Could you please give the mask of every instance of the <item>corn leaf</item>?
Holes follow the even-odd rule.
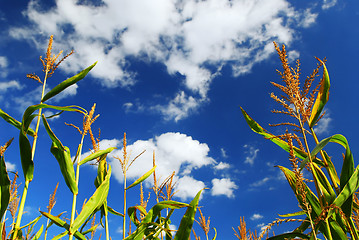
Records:
[[[69,230],[72,233],[76,232],[78,229],[94,211],[102,206],[105,201],[106,201],[109,190],[110,179],[111,173],[111,166],[109,166],[108,172],[106,176],[104,181],[101,184],[85,205],[80,213],[74,221]]]
[[[21,128],[21,122],[17,121],[17,120],[10,116],[1,109],[0,110],[0,117],[1,117],[7,122],[14,126],[20,130]],[[28,130],[28,134],[31,136],[34,136],[34,129],[33,131],[30,127]]]
[[[292,217],[305,215],[306,214],[303,210],[298,212],[286,214],[277,214],[281,217]]]
[[[344,156],[344,161],[340,178],[340,187],[341,191],[342,191],[345,185],[346,185],[353,174],[354,170],[354,160],[347,140],[344,136],[340,134],[337,134],[322,140],[318,143],[311,153],[311,156],[314,157],[321,150],[330,142],[338,143],[346,149],[345,158]],[[348,217],[351,215],[353,202],[352,196],[348,196],[348,197],[345,204],[343,202],[341,205],[343,211]],[[300,168],[303,168],[308,160],[308,158],[307,158],[301,162]],[[331,167],[334,175],[334,166]]]
[[[213,228],[215,232],[215,236],[211,239],[214,240],[215,240],[217,236],[217,232],[216,228]]]
[[[68,87],[76,83],[84,78],[88,73],[97,63],[96,61],[94,64],[93,64],[76,75],[62,82],[56,86],[51,90],[42,98],[41,102],[44,102],[51,98],[55,96],[64,90]]]
[[[154,167],[142,176],[139,178],[133,183],[128,187],[125,189],[127,190],[139,184],[145,180],[155,171],[156,167],[155,165]]]
[[[6,166],[4,158],[4,156],[1,156],[0,159],[0,219],[4,218],[3,217],[4,213],[5,213],[9,203],[10,197],[10,181],[9,177],[7,173]],[[1,238],[1,234],[0,236]]]
[[[52,238],[51,240],[56,240],[61,239],[67,235],[68,233],[68,231],[66,231],[64,232],[59,234]]]
[[[38,240],[40,237],[43,231],[43,224],[41,227],[35,235],[33,239],[34,240]]]
[[[58,217],[45,212],[40,211],[41,214],[48,218],[58,226],[59,226],[67,230],[66,233],[70,232],[69,231],[70,225]],[[77,231],[73,234],[77,239],[83,240],[87,240],[87,239],[84,235]],[[66,235],[67,234],[62,233],[60,234],[62,237]]]
[[[123,214],[119,212],[118,212],[112,208],[108,206],[107,207],[108,212],[112,214],[117,216],[121,216],[124,217],[124,214]]]
[[[32,148],[30,142],[27,137],[25,132],[22,130],[20,131],[19,140],[20,151],[21,163],[23,172],[25,180],[26,181],[32,181],[33,177],[34,167],[34,163],[32,157]]]
[[[52,141],[52,144],[50,150],[58,162],[62,174],[66,184],[70,190],[73,194],[77,194],[78,193],[78,189],[75,178],[75,173],[71,156],[69,148],[63,145],[60,141],[55,135],[51,129],[44,115],[42,115],[43,122],[46,130]]]
[[[101,157],[101,156],[106,154],[106,155],[111,152],[115,149],[117,148],[115,147],[111,147],[104,150],[100,150],[96,152],[91,154],[80,161],[79,165],[82,165],[88,162],[97,158]]]
[[[33,226],[30,228],[31,231],[33,227],[37,222],[38,222],[42,216],[41,214],[40,216],[39,216],[30,222],[25,225],[20,227],[19,229],[23,229],[31,225]]]
[[[269,238],[266,240],[280,240],[295,239],[299,237],[301,239],[309,239],[311,238],[307,235],[300,233],[293,232],[291,233],[280,234]]]
[[[335,199],[336,197],[336,195],[326,176],[323,171],[319,168],[317,164],[313,163],[313,173],[315,177],[318,181],[319,188],[320,188],[323,194],[325,199],[329,206]]]
[[[191,232],[193,224],[195,217],[195,215],[199,201],[199,199],[202,191],[203,190],[199,191],[195,197],[191,202],[189,205],[185,214],[181,220],[180,225],[174,239],[175,240],[189,239]]]
[[[329,98],[330,81],[328,72],[324,62],[317,58],[317,60],[321,62],[323,65],[323,82],[318,93],[317,97],[312,109],[311,115],[309,121],[309,125],[311,128],[316,124],[318,119],[321,114],[323,109]]]
[[[247,123],[251,129],[253,131],[261,135],[265,138],[271,140],[271,141],[279,146],[286,151],[289,152],[290,150],[288,143],[280,139],[274,135],[270,133],[269,133],[263,128],[255,121],[244,111],[242,107],[240,107],[243,115]],[[307,157],[307,153],[303,151],[296,147],[293,147],[294,153],[297,157],[301,159],[305,159]]]

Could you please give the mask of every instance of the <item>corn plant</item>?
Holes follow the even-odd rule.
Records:
[[[44,74],[43,81],[36,74],[28,74],[27,77],[35,80],[42,84],[42,92],[39,104],[29,106],[25,111],[20,122],[0,109],[0,115],[5,121],[19,129],[19,141],[21,164],[25,182],[22,194],[18,196],[17,172],[11,182],[5,163],[5,152],[13,140],[8,141],[4,146],[0,147],[0,236],[1,240],[40,239],[43,233],[46,240],[49,228],[56,225],[63,231],[51,239],[61,239],[67,236],[70,240],[74,238],[83,240],[93,239],[96,228],[100,224],[105,228],[106,240],[110,239],[108,214],[110,213],[123,218],[123,234],[122,239],[157,239],[164,231],[166,240],[173,239],[179,240],[189,239],[200,197],[202,191],[199,191],[195,198],[188,204],[171,200],[173,194],[170,189],[167,193],[167,199],[159,200],[163,188],[156,190],[156,203],[148,212],[143,205],[138,205],[127,208],[126,194],[128,190],[138,185],[155,173],[156,165],[127,187],[126,171],[137,158],[130,161],[126,152],[126,134],[124,138],[123,158],[117,157],[121,163],[124,179],[124,191],[123,213],[118,212],[109,206],[107,198],[109,192],[112,168],[107,161],[107,155],[113,151],[114,147],[101,150],[93,135],[91,126],[99,116],[95,114],[95,103],[89,112],[81,107],[76,105],[66,106],[56,106],[47,104],[46,102],[84,78],[96,64],[96,62],[69,79],[63,81],[46,93],[45,92],[47,82],[61,63],[74,52],[72,51],[60,60],[58,60],[62,52],[56,55],[52,54],[53,35],[49,41],[45,58],[40,57]],[[40,211],[39,216],[23,226],[21,222],[30,184],[34,177],[35,152],[39,134],[39,127],[41,122],[52,143],[50,150],[57,162],[64,181],[59,183],[65,183],[73,197],[70,220],[67,221],[61,217],[62,213],[55,215],[53,209],[56,201],[55,197],[57,186],[50,197],[48,211]],[[67,124],[73,127],[80,133],[79,144],[73,157],[69,148],[57,136],[49,124],[48,117],[41,113],[43,109],[50,109],[58,111],[57,116],[64,112],[81,114],[83,118],[82,129],[73,123]],[[77,198],[79,193],[80,167],[90,162],[94,160],[97,167],[97,174],[94,181],[96,190],[84,204],[78,214]],[[182,208],[188,208],[183,216],[175,235],[169,227],[173,211]],[[90,135],[93,149],[90,155],[83,157],[82,151],[86,135]],[[10,233],[6,233],[5,229],[6,221],[6,214],[9,209],[13,220]],[[126,237],[126,221],[127,217],[137,228]],[[36,225],[43,216],[47,221],[44,230],[44,224],[32,235]],[[95,217],[98,212],[100,216],[100,223],[95,224]],[[35,130],[30,127],[31,123],[36,119]],[[166,214],[161,214],[162,210],[166,210]],[[32,144],[28,138],[32,136]]]
[[[284,215],[285,219],[280,219],[274,222],[259,236],[259,240],[273,224],[285,221],[303,221],[300,225],[290,233],[286,233],[268,238],[269,239],[290,239],[294,238],[309,239],[317,239],[321,235],[330,240],[345,239],[359,239],[358,227],[353,220],[359,209],[357,204],[353,201],[355,193],[359,186],[359,166],[354,167],[354,160],[347,140],[342,134],[336,134],[321,140],[318,139],[314,128],[324,114],[324,107],[328,101],[330,85],[329,74],[324,60],[317,58],[318,63],[311,75],[307,77],[302,87],[300,81],[300,63],[298,59],[295,67],[291,68],[288,63],[285,47],[280,48],[275,42],[274,44],[283,67],[283,72],[278,71],[284,84],[271,83],[282,92],[280,97],[272,93],[271,98],[281,105],[282,109],[271,111],[274,113],[283,114],[290,117],[296,121],[275,124],[271,126],[284,126],[288,129],[281,135],[275,135],[267,131],[248,115],[245,110],[241,108],[244,118],[251,129],[277,145],[288,152],[292,170],[282,166],[277,166],[284,174],[298,201],[301,211]],[[331,142],[341,145],[345,150],[341,172],[339,176],[331,158],[325,150],[326,145]],[[309,185],[302,175],[305,168],[310,174],[314,186]],[[321,68],[323,68],[323,76],[315,88],[312,86]],[[315,145],[310,147],[309,137],[313,138]],[[302,215],[306,219],[291,219]]]

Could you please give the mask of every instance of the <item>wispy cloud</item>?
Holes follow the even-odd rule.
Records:
[[[259,187],[264,185],[271,179],[268,177],[266,177],[262,179],[251,184],[249,185],[252,187]]]
[[[252,165],[254,164],[254,160],[255,160],[259,151],[260,150],[252,146],[246,144],[246,145],[242,146],[247,150],[245,152],[247,156],[246,157],[245,161],[244,162],[249,164]]]
[[[322,9],[328,9],[335,6],[337,4],[337,0],[323,0]]]
[[[219,162],[218,164],[214,166],[214,169],[218,170],[222,170],[230,168],[230,164],[223,162]]]
[[[5,164],[6,164],[7,171],[15,171],[16,169],[16,164],[14,164],[10,162],[7,162],[6,160]]]
[[[22,89],[22,87],[18,81],[12,80],[10,81],[4,82],[0,82],[0,93],[3,92],[5,92],[9,90],[10,89],[18,89],[18,90]]]
[[[220,1],[216,0],[200,1],[191,0],[183,1],[154,0],[150,2],[143,0],[126,1],[122,0],[105,0],[98,7],[70,0],[55,1],[55,6],[44,11],[37,1],[32,0],[24,13],[32,23],[32,26],[10,28],[9,34],[15,38],[38,39],[37,34],[49,35],[54,34],[57,48],[68,50],[73,47],[78,53],[72,57],[73,61],[63,63],[63,68],[68,72],[76,72],[99,60],[97,66],[90,73],[103,85],[109,87],[121,86],[126,87],[136,84],[136,73],[129,70],[126,57],[131,56],[164,64],[169,74],[179,74],[183,76],[183,84],[168,103],[158,108],[166,119],[181,120],[197,110],[207,99],[207,94],[213,79],[224,64],[229,63],[233,70],[233,74],[237,76],[250,72],[255,64],[268,58],[273,52],[272,40],[290,45],[298,27],[309,27],[316,19],[316,13],[312,13],[310,9],[295,9],[287,0],[231,1]],[[46,46],[45,42],[36,42],[37,46]]]

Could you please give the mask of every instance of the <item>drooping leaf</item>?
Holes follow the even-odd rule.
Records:
[[[199,191],[195,197],[191,202],[189,207],[188,207],[186,212],[182,219],[181,220],[180,225],[174,239],[175,240],[189,239],[191,232],[193,224],[195,217],[195,215],[199,201],[199,199],[202,191],[203,190]]]
[[[79,229],[79,228],[94,211],[102,206],[105,201],[106,201],[109,190],[110,179],[111,173],[111,166],[109,165],[108,173],[107,174],[104,180],[84,206],[81,212],[80,213],[76,218],[71,226],[69,232],[73,233]]]
[[[93,64],[76,75],[62,82],[56,86],[51,90],[42,98],[41,102],[44,102],[51,98],[55,96],[64,90],[68,87],[76,83],[84,78],[88,73],[97,63],[96,61],[94,64]]]
[[[7,173],[5,161],[4,156],[1,156],[0,159],[0,205],[0,219],[4,218],[3,217],[4,213],[5,213],[9,203],[10,197],[10,181],[9,177]],[[0,236],[1,238],[1,234]]]
[[[214,240],[215,240],[217,236],[217,232],[216,228],[213,228],[215,232],[215,234],[213,238],[211,239]]]
[[[70,190],[73,194],[77,194],[78,193],[78,189],[75,178],[75,173],[72,160],[70,151],[68,147],[64,146],[51,129],[44,115],[42,115],[42,119],[46,130],[52,141],[52,145],[50,150],[51,152],[55,157],[58,162],[62,174],[66,184]]]
[[[263,128],[245,112],[242,107],[240,107],[243,115],[247,123],[251,129],[253,131],[272,141],[272,142],[276,144],[289,153],[290,149],[288,143],[280,139],[274,135],[268,132]],[[301,159],[305,159],[307,157],[307,153],[296,147],[293,147],[294,154],[299,158]]]
[[[14,126],[20,130],[21,130],[21,122],[17,121],[17,120],[10,116],[6,113],[0,108],[0,117],[1,117],[7,122]],[[30,127],[28,130],[28,134],[31,136],[34,136],[34,129],[33,131]]]
[[[311,115],[309,121],[309,126],[312,128],[316,123],[318,119],[321,114],[323,109],[329,98],[330,81],[328,72],[324,62],[317,58],[317,60],[321,62],[323,65],[323,82],[318,93],[317,97],[312,109]]]
[[[31,182],[33,178],[34,167],[34,163],[32,157],[32,149],[31,144],[24,131],[22,130],[20,131],[19,140],[20,151],[21,163],[25,181]]]
[[[155,165],[154,167],[142,176],[139,178],[133,183],[128,187],[125,189],[127,190],[139,184],[145,180],[155,171],[156,167]]]

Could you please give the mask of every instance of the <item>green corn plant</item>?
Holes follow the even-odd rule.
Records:
[[[278,123],[271,126],[284,126],[288,128],[293,128],[293,132],[287,131],[281,135],[271,134],[250,117],[245,110],[241,108],[242,113],[247,123],[251,129],[277,145],[289,153],[289,159],[292,167],[292,171],[284,166],[277,166],[284,174],[298,201],[301,211],[282,215],[282,217],[293,217],[304,216],[305,219],[300,226],[291,232],[271,237],[268,239],[290,239],[298,237],[304,239],[317,239],[319,234],[330,240],[345,239],[359,239],[357,227],[353,220],[353,213],[359,210],[358,205],[353,203],[353,197],[359,186],[359,166],[354,167],[354,160],[347,140],[343,135],[337,134],[319,141],[314,128],[324,114],[323,110],[329,98],[330,81],[329,74],[324,61],[317,58],[319,63],[310,76],[307,77],[301,88],[300,81],[300,63],[298,59],[295,69],[289,66],[284,45],[280,48],[274,43],[283,67],[283,72],[278,71],[284,84],[271,83],[283,93],[280,98],[272,92],[271,97],[282,106],[283,110],[273,110],[272,112],[286,115],[294,118],[297,122]],[[330,142],[339,144],[345,149],[343,165],[339,176],[330,157],[324,149]],[[310,188],[303,177],[303,169],[310,171],[315,188]],[[310,89],[322,66],[323,76],[314,90]],[[313,137],[315,146],[310,147],[308,136]],[[259,239],[266,233],[262,232]],[[291,219],[281,219],[280,222]]]

